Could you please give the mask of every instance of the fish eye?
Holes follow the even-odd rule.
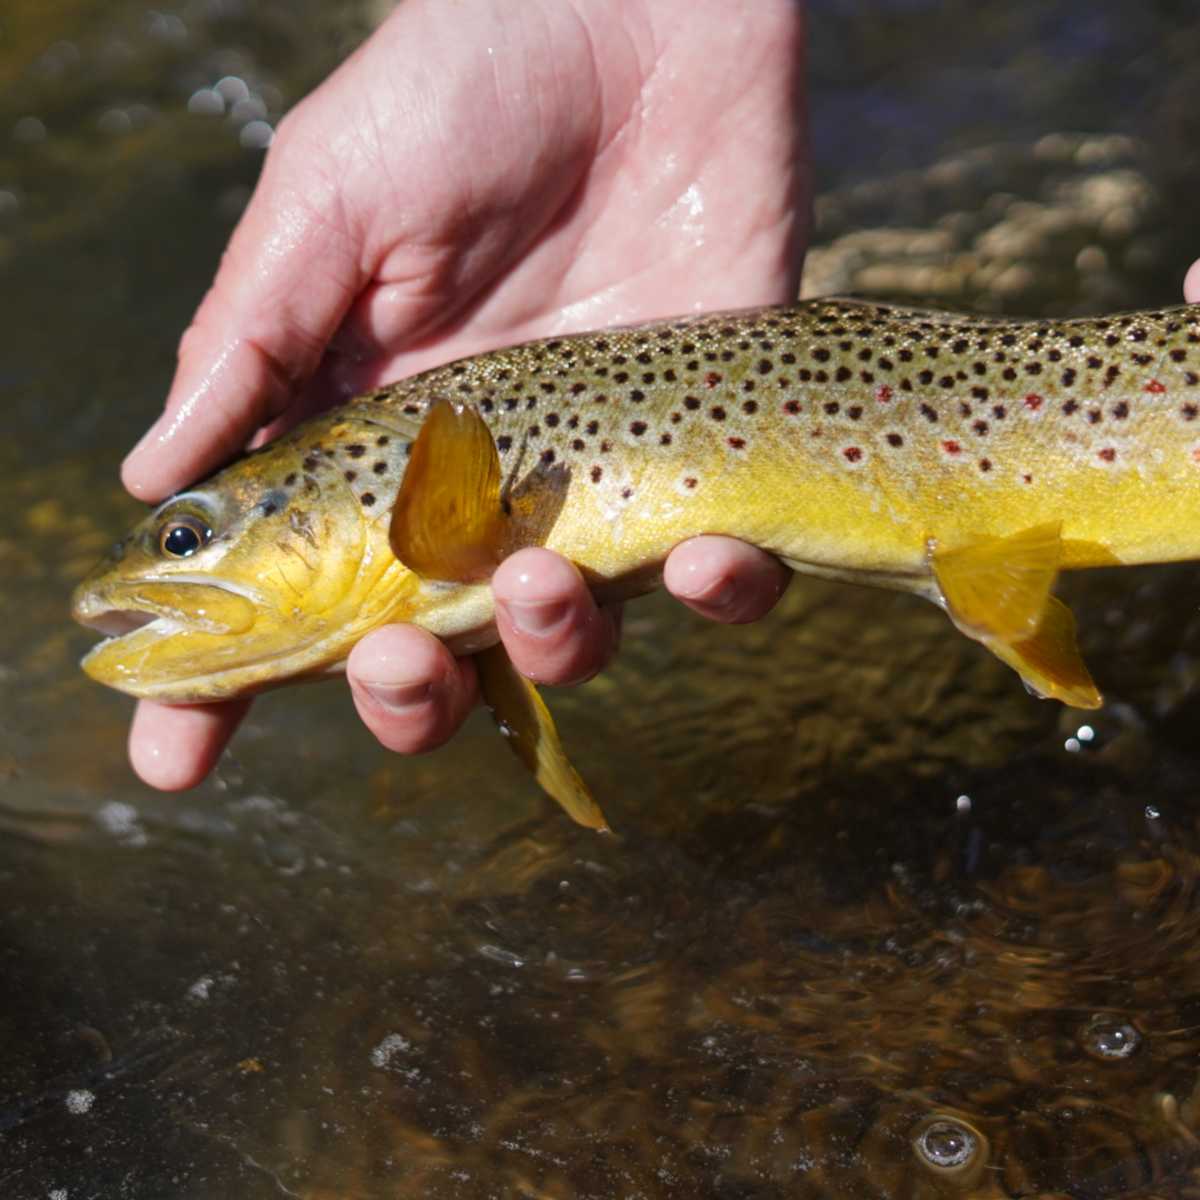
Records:
[[[212,531],[206,523],[195,517],[185,516],[171,520],[163,526],[159,538],[160,550],[169,557],[185,558],[197,552],[211,539]]]

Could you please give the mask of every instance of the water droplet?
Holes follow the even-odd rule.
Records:
[[[1117,1015],[1103,1014],[1094,1017],[1084,1028],[1082,1038],[1085,1050],[1094,1057],[1109,1061],[1126,1059],[1136,1052],[1142,1040],[1141,1035],[1133,1025],[1122,1020]]]
[[[1080,742],[1090,742],[1094,740],[1095,736],[1095,731],[1090,725],[1084,724],[1079,727],[1076,732],[1076,736]]]
[[[955,803],[957,812],[961,814],[969,813],[972,809],[972,801],[970,796],[964,794],[957,797]]]
[[[1064,749],[1069,753],[1078,753],[1081,749],[1081,742],[1075,737],[1069,737],[1064,743]]]
[[[1144,813],[1147,820],[1156,820],[1160,819],[1162,815],[1161,810],[1155,805],[1149,804],[1145,806]]]
[[[963,1123],[948,1119],[940,1119],[928,1124],[913,1143],[918,1154],[927,1164],[943,1170],[952,1170],[962,1167],[972,1159],[979,1149],[979,1137],[971,1128]]]

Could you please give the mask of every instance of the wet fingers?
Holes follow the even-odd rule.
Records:
[[[250,699],[220,703],[172,706],[150,701],[140,701],[131,727],[128,746],[131,764],[140,778],[151,787],[166,791],[179,791],[198,785],[213,767],[250,706]]]
[[[378,630],[357,643],[348,660],[347,673],[356,707],[364,723],[385,747],[399,753],[420,753],[439,747],[455,733],[476,702],[478,693],[474,668],[469,660],[457,660],[439,640],[415,626],[395,625]]]
[[[664,584],[674,596],[705,617],[724,623],[747,623],[758,619],[770,611],[784,591],[791,573],[774,557],[742,541],[722,536],[700,536],[679,544],[668,557],[664,571]]]
[[[577,568],[564,558],[546,549],[530,548],[508,557],[496,571],[492,582],[496,600],[497,625],[507,651],[520,672],[537,683],[564,684],[583,682],[603,668],[615,652],[619,630],[615,609],[598,607]]]

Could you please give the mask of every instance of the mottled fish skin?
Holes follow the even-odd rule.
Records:
[[[1037,559],[1041,604],[1058,568],[1200,558],[1200,311],[1187,307],[1093,319],[1029,321],[927,312],[851,300],[824,300],[544,340],[452,363],[370,393],[306,424],[155,511],[76,592],[76,615],[100,626],[115,612],[167,612],[174,620],[99,646],[84,664],[94,677],[135,694],[180,702],[236,695],[337,668],[359,637],[389,620],[418,623],[467,653],[495,642],[491,593],[485,582],[456,584],[416,578],[389,550],[388,526],[412,443],[432,402],[444,400],[479,411],[498,447],[505,500],[525,541],[546,545],[575,561],[600,596],[624,596],[652,587],[669,549],[694,534],[723,532],[765,548],[799,570],[899,588],[945,604],[946,571],[1005,560],[1004,538]],[[1073,703],[1099,703],[1082,664],[1059,670],[1073,646],[1073,625],[1063,609],[1047,629],[1053,645],[1026,646],[1013,631],[947,605],[958,626],[990,647],[1042,691]],[[188,622],[186,581],[203,577],[256,602],[261,613],[252,631],[229,635]],[[166,521],[189,503],[212,515],[213,538],[194,558],[168,564],[157,550]],[[985,602],[993,583],[987,576],[956,592]],[[1037,682],[1048,653],[1054,668],[1045,678],[1073,678],[1056,691]],[[153,605],[135,588],[154,579]],[[983,545],[983,555],[949,553]]]
[[[566,471],[570,495],[546,544],[577,561],[597,580],[617,578],[663,556],[681,539],[700,532],[727,532],[775,552],[797,568],[884,581],[927,580],[929,550],[1061,520],[1068,567],[1172,560],[1200,555],[1200,310],[1186,307],[1092,319],[1031,321],[936,313],[847,300],[829,300],[542,341],[454,363],[377,391],[357,402],[359,410],[384,409],[419,420],[430,400],[442,397],[477,408],[494,432],[506,478],[515,486],[537,469]]]

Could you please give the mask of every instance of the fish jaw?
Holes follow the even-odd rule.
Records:
[[[166,692],[177,692],[172,683],[183,687],[187,699],[210,698],[191,694],[189,679],[176,679],[181,666],[201,649],[200,643],[240,638],[251,632],[259,616],[259,600],[208,578],[175,578],[100,582],[84,581],[72,595],[72,615],[78,623],[107,636],[83,658],[82,667],[92,679],[139,697],[167,699]]]

